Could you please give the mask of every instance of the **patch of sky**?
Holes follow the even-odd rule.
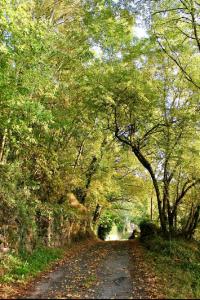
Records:
[[[90,48],[92,53],[94,56],[94,58],[100,59],[104,58],[105,59],[110,59],[110,54],[105,51],[103,51],[101,47],[97,44],[93,44]],[[114,54],[115,59],[117,59],[121,60],[123,57],[122,53],[123,52],[119,51],[118,52]]]
[[[133,37],[136,37],[140,39],[144,38],[148,38],[147,27],[142,17],[140,16],[136,16],[135,24],[134,24],[132,29]]]
[[[174,91],[172,92],[168,91],[168,93],[166,97],[166,108],[168,109],[167,113],[170,113],[170,110],[173,108],[182,108],[190,105],[190,102],[188,100],[189,96],[188,94],[186,95],[182,94],[181,97],[178,93],[178,88],[175,88],[174,86]],[[176,95],[175,92],[177,93],[177,96],[174,95]]]
[[[134,26],[133,31],[134,36],[136,36],[138,38],[148,38],[148,36],[147,32],[145,28],[141,26]]]
[[[136,67],[139,69],[140,69],[144,66],[147,61],[147,57],[145,55],[141,55],[140,59],[136,60],[135,59],[135,63],[134,61]]]
[[[95,45],[91,46],[91,48],[90,48],[92,52],[96,58],[101,58],[103,54],[103,52],[101,48],[98,44],[93,44]]]

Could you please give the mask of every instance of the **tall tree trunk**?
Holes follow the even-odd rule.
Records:
[[[171,237],[174,232],[174,215],[171,208],[170,203],[169,183],[169,182],[164,174],[164,178],[163,199],[163,213],[166,219],[167,224],[168,226],[169,236]],[[166,172],[165,173],[166,175]]]
[[[0,135],[0,164],[3,160],[4,154],[4,152],[6,141],[6,132],[5,130],[4,134]]]
[[[148,171],[151,177],[156,194],[157,200],[158,209],[159,213],[159,217],[161,226],[161,228],[164,234],[168,233],[167,232],[166,219],[165,212],[162,207],[162,204],[160,192],[157,180],[154,173],[152,168],[150,164],[137,147],[132,146],[132,150],[135,155],[141,163]]]
[[[174,224],[175,232],[177,232],[177,208],[174,212]]]
[[[145,158],[140,149],[138,145],[135,144],[131,141],[126,138],[127,137],[124,138],[121,136],[117,121],[117,112],[116,107],[114,112],[115,120],[115,136],[118,140],[124,144],[129,145],[127,146],[131,147],[132,151],[135,155],[139,161],[143,166],[149,173],[151,177],[155,191],[156,195],[158,208],[159,214],[160,223],[162,231],[165,235],[167,232],[166,219],[165,212],[162,208],[162,204],[159,186],[154,172],[151,165],[147,159]]]
[[[96,224],[101,214],[102,208],[102,206],[98,204],[97,203],[96,207],[93,217],[93,224]]]
[[[153,219],[153,191],[151,196],[150,203],[150,218],[152,222]]]
[[[192,237],[194,234],[199,221],[200,210],[200,206],[197,206],[194,216],[194,219],[193,224],[189,233],[189,238],[193,238]]]
[[[187,231],[188,233],[189,228],[190,228],[194,213],[194,207],[193,202],[190,209],[190,212],[185,226],[182,231],[183,231],[183,235],[187,236],[186,235]]]
[[[186,239],[191,239],[194,233],[199,221],[200,209],[200,205],[198,205],[195,209],[193,205],[192,205],[190,213],[188,219],[187,223],[183,231],[183,234]]]

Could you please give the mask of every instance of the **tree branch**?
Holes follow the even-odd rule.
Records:
[[[182,7],[178,7],[176,8],[166,9],[157,11],[152,14],[152,16],[153,16],[160,13],[164,13],[172,11],[183,10],[184,12],[184,8]]]
[[[200,183],[200,179],[197,179],[191,183],[190,182],[189,180],[184,183],[183,187],[181,192],[176,199],[173,210],[173,214],[174,213],[177,207],[180,203],[181,201],[184,197],[189,191],[190,189]]]
[[[185,78],[197,88],[200,89],[200,85],[197,84],[187,72],[183,67],[181,64],[181,62],[168,52],[164,46],[163,48],[163,46],[159,40],[158,35],[157,37],[157,41],[164,53],[167,54],[168,57],[175,62],[176,65],[178,66],[185,76]]]

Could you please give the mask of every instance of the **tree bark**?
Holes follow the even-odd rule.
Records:
[[[139,161],[143,166],[149,173],[151,177],[156,195],[158,208],[159,214],[160,223],[161,227],[163,233],[166,234],[167,232],[166,220],[165,215],[162,208],[162,204],[160,192],[157,180],[151,165],[147,159],[144,156],[138,146],[137,146],[129,140],[120,135],[119,128],[117,122],[117,113],[115,108],[115,136],[118,140],[124,144],[128,145],[132,150],[132,151],[135,155]]]
[[[198,205],[195,209],[193,205],[192,205],[190,213],[188,219],[187,223],[182,233],[185,238],[187,239],[191,239],[194,233],[199,221],[200,209],[200,205]]]
[[[98,220],[101,214],[102,208],[102,206],[98,204],[97,205],[94,213],[93,220],[93,224],[97,224],[96,223]]]
[[[156,194],[157,200],[158,209],[159,213],[160,222],[163,233],[166,234],[167,230],[166,222],[165,213],[162,208],[162,203],[158,183],[153,170],[150,164],[146,158],[143,155],[140,150],[136,147],[132,146],[132,150],[135,155],[141,163],[148,171],[151,177]]]
[[[3,160],[4,154],[4,152],[6,141],[6,133],[5,131],[3,135],[0,135],[0,162],[4,161]]]

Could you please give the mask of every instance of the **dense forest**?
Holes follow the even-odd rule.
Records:
[[[200,189],[200,138],[199,107],[200,75],[200,2],[193,0],[155,0],[150,1],[106,0],[30,0],[1,0],[0,7],[0,188],[0,237],[1,249],[7,248],[31,251],[40,243],[50,246],[59,246],[96,231],[100,223],[109,229],[114,221],[121,231],[128,220],[137,223],[143,220],[151,219],[166,237],[179,236],[189,239],[198,234],[200,203],[199,195]]]

